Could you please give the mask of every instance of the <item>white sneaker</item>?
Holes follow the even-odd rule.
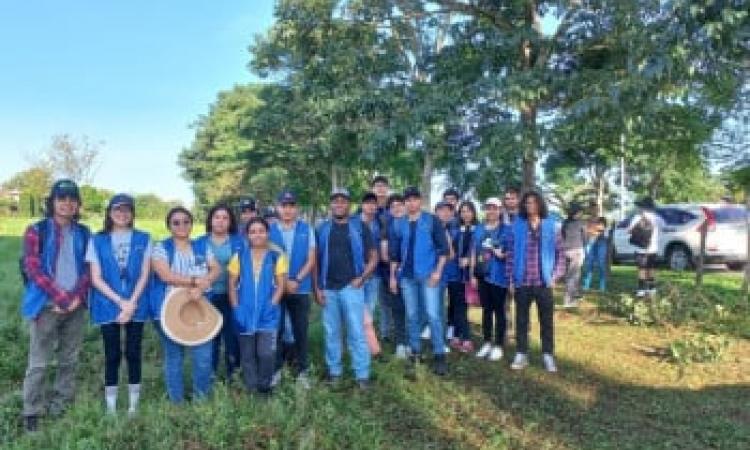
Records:
[[[546,353],[544,353],[542,358],[543,360],[543,364],[546,371],[550,373],[556,373],[557,369],[554,357],[552,354]]]
[[[451,352],[450,346],[446,345],[444,347],[444,353],[447,354]]]
[[[278,386],[281,380],[281,370],[277,370],[273,375],[271,380],[270,387],[274,387]]]
[[[300,373],[297,377],[296,381],[299,386],[308,391],[311,387],[310,379],[306,373]]]
[[[637,290],[636,293],[636,297],[640,297],[639,298],[647,296],[646,295],[646,291],[644,290]]]
[[[485,343],[476,354],[476,357],[482,359],[486,358],[490,353],[492,349],[492,345],[489,343]]]
[[[511,369],[516,370],[522,370],[526,368],[529,364],[527,355],[522,353],[517,353],[511,365]]]
[[[429,340],[431,337],[431,333],[430,328],[431,327],[427,326],[423,329],[421,336],[422,339]]]
[[[396,359],[405,360],[407,357],[407,348],[405,345],[399,344],[396,348],[395,355]]]
[[[653,297],[656,295],[657,290],[654,288],[647,290],[647,292],[648,296]]]
[[[488,359],[491,361],[499,361],[501,360],[503,356],[503,352],[501,347],[497,346],[493,346],[489,355]]]
[[[454,326],[449,326],[447,327],[446,336],[446,340],[450,341],[454,336],[454,330],[455,332]]]

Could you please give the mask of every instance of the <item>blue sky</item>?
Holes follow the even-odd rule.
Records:
[[[176,163],[178,152],[192,141],[193,132],[189,126],[200,114],[205,113],[218,92],[235,84],[255,80],[246,67],[250,57],[247,49],[254,34],[264,32],[272,23],[273,1],[137,0],[109,2],[86,0],[65,1],[3,0],[0,6],[0,181],[30,166],[27,155],[38,153],[49,145],[52,135],[66,133],[104,141],[100,167],[92,184],[119,191],[156,193],[164,197],[192,202],[192,194]]]

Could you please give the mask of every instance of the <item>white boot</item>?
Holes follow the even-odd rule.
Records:
[[[116,407],[118,391],[118,386],[116,385],[114,386],[105,386],[105,396],[106,410],[108,415],[116,415]]]
[[[136,414],[138,406],[140,396],[140,392],[141,384],[128,384],[129,398],[129,402],[128,415],[132,417]]]

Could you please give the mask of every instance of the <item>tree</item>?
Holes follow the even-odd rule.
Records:
[[[43,202],[49,193],[53,180],[53,176],[49,169],[45,166],[36,166],[18,173],[13,176],[2,184],[2,191],[18,190],[20,193],[18,208],[20,213],[31,216],[36,216],[42,209]]]
[[[52,141],[49,148],[42,153],[41,157],[35,160],[35,165],[44,166],[58,178],[69,178],[79,184],[90,183],[98,169],[100,152],[104,141],[93,142],[86,136],[76,138],[68,134],[60,134],[52,137]]]

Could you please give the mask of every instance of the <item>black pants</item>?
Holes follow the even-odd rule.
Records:
[[[493,332],[494,327],[495,336],[494,343],[498,346],[504,347],[507,330],[507,322],[505,305],[507,289],[503,287],[489,283],[483,280],[479,280],[478,290],[483,311],[482,316],[482,326],[484,342],[492,342]]]
[[[141,354],[143,330],[144,323],[131,321],[123,325],[116,323],[105,324],[100,327],[104,345],[105,363],[105,386],[117,386],[119,367],[122,357],[121,330],[124,329],[126,338],[125,347],[125,357],[127,361],[128,371],[128,380],[129,384],[140,384],[141,380]]]
[[[296,364],[295,367],[297,374],[307,371],[309,366],[308,335],[310,303],[310,294],[285,294],[281,300],[281,315],[278,336],[278,340],[276,360],[276,368],[280,370],[284,361],[284,346],[282,341],[286,314],[289,314],[292,327],[292,333],[294,337],[294,352]]]
[[[407,345],[405,311],[405,305],[399,289],[399,293],[393,294],[387,287],[385,290],[384,299],[391,310],[393,320],[394,334],[394,342],[398,345]]]
[[[454,337],[463,340],[470,340],[470,332],[467,315],[468,311],[465,294],[465,283],[459,282],[451,282],[447,285],[449,297],[449,303],[453,307],[449,309],[449,316],[454,327]]]
[[[554,305],[552,289],[547,287],[518,287],[515,294],[516,308],[516,323],[517,329],[516,333],[517,349],[519,353],[528,353],[528,337],[530,306],[533,301],[536,301],[537,305],[543,353],[548,353],[552,354],[554,351]]]

